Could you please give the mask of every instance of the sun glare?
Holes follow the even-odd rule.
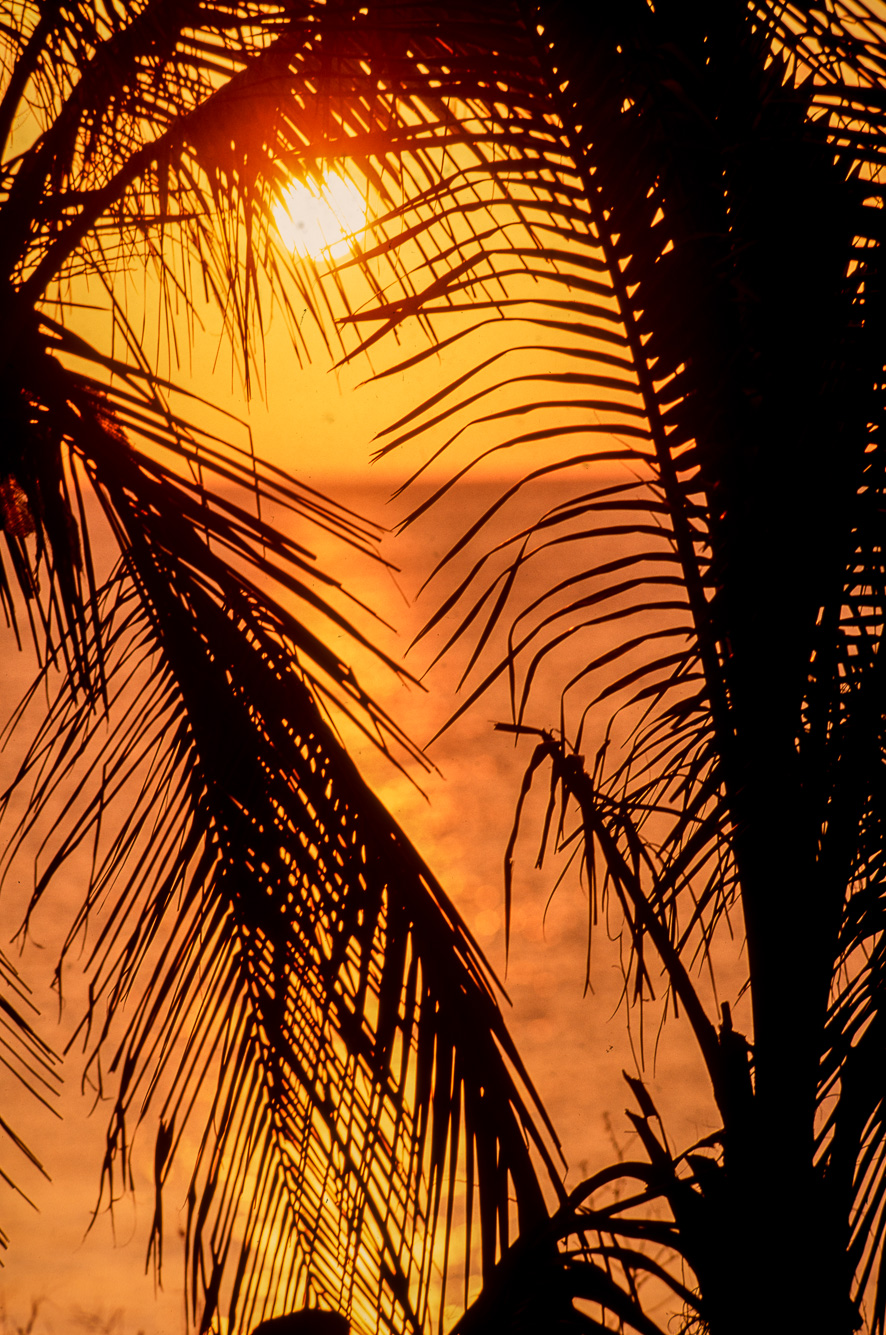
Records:
[[[299,254],[316,258],[334,258],[346,253],[351,243],[348,239],[351,234],[360,232],[366,225],[367,200],[356,186],[334,173],[328,173],[322,183],[293,181],[284,192],[274,211],[275,223],[286,248]]]

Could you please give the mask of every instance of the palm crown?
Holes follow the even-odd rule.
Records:
[[[878,650],[883,614],[880,451],[883,42],[877,6],[635,4],[239,5],[43,6],[12,24],[4,125],[26,95],[46,122],[32,146],[7,164],[0,227],[9,282],[5,357],[17,422],[4,449],[4,532],[23,592],[43,575],[42,624],[66,646],[71,668],[32,760],[39,807],[49,763],[99,745],[90,772],[114,776],[126,753],[129,663],[154,652],[147,684],[162,763],[145,761],[141,792],[164,833],[149,855],[138,848],[117,891],[96,997],[125,990],[155,931],[170,934],[162,968],[141,972],[146,1003],[123,1044],[115,1152],[136,1088],[156,1088],[149,1036],[196,1022],[198,1060],[167,1071],[157,1162],[173,1153],[185,1111],[219,1044],[251,1078],[218,1086],[222,1147],[207,1133],[196,1172],[190,1243],[210,1322],[224,1281],[233,1320],[248,1318],[265,1283],[287,1304],[315,1297],[348,1310],[357,1329],[422,1327],[432,1314],[430,1237],[439,1226],[448,1250],[454,1204],[478,1215],[484,1289],[461,1329],[656,1329],[636,1281],[651,1274],[709,1329],[853,1328],[867,1292],[872,1330],[884,1326],[880,902],[882,725]],[[319,708],[327,695],[394,735],[346,670],[267,587],[308,597],[304,554],[254,517],[247,497],[257,489],[318,515],[303,489],[186,427],[118,311],[129,354],[116,360],[74,338],[52,299],[84,266],[114,287],[108,232],[157,264],[169,285],[200,273],[247,346],[265,287],[297,282],[272,246],[267,204],[286,173],[313,173],[331,157],[368,178],[381,201],[373,239],[358,257],[368,296],[348,317],[365,351],[414,318],[435,343],[487,339],[464,371],[393,425],[388,446],[482,433],[484,452],[534,444],[540,474],[603,459],[624,471],[516,535],[499,576],[482,559],[440,611],[461,607],[477,696],[496,675],[513,676],[513,728],[537,739],[526,788],[544,766],[552,784],[546,839],[566,841],[576,817],[591,895],[622,914],[633,943],[632,984],[641,997],[658,971],[693,1027],[723,1123],[720,1134],[675,1155],[639,1080],[633,1121],[647,1159],[606,1169],[564,1198],[543,1121],[495,1007],[486,967],[433,877],[362,784]],[[751,1044],[705,1005],[688,967],[733,907],[743,915],[753,1027]],[[618,649],[566,683],[558,728],[535,729],[530,688],[537,669],[564,637],[610,620],[621,627]],[[121,543],[121,577],[98,590],[74,539],[83,482],[94,487]],[[285,1240],[272,1255],[229,1257],[231,1207],[249,1164],[258,1165],[253,1243],[277,1231]],[[576,560],[548,599],[520,606],[521,573],[537,549],[558,546]],[[488,338],[516,322],[540,369],[518,374]],[[590,763],[581,755],[596,718],[641,718]],[[85,836],[108,795],[88,786],[57,856]],[[119,733],[100,745],[89,712],[101,698],[120,705]],[[198,947],[217,941],[199,1014],[192,1011]],[[123,820],[94,875],[103,884],[132,840]],[[622,559],[599,560],[596,538],[633,535]],[[497,626],[511,625],[508,655],[493,657]],[[320,1208],[333,1174],[340,1188],[332,1218]],[[634,1179],[633,1195],[605,1196],[615,1177]],[[191,268],[176,267],[170,236],[182,237]],[[219,498],[211,479],[240,489],[241,501]],[[632,630],[638,612],[657,623],[653,636]],[[221,709],[233,723],[222,739],[211,724]]]

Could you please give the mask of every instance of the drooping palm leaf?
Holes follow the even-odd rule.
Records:
[[[489,971],[441,888],[350,763],[334,725],[346,716],[395,753],[407,743],[318,634],[318,622],[359,639],[333,576],[317,570],[306,547],[260,519],[263,503],[370,550],[373,534],[354,517],[185,419],[115,281],[129,266],[153,264],[168,328],[178,297],[192,312],[201,287],[218,303],[248,365],[269,297],[315,311],[313,289],[275,248],[268,206],[291,170],[312,171],[347,137],[367,178],[384,191],[384,174],[352,140],[386,124],[388,101],[376,92],[350,110],[335,51],[358,16],[354,7],[145,2],[135,6],[60,4],[3,7],[7,75],[0,128],[19,137],[7,141],[0,215],[0,252],[7,277],[2,360],[10,423],[0,454],[4,534],[12,568],[1,584],[10,614],[23,594],[51,678],[59,650],[68,668],[18,779],[33,795],[9,851],[34,834],[60,786],[69,785],[68,815],[46,838],[34,905],[77,850],[92,846],[92,869],[71,943],[97,919],[84,1043],[99,1085],[117,1085],[104,1174],[111,1190],[127,1169],[134,1126],[156,1118],[154,1251],[163,1249],[163,1184],[185,1136],[198,1136],[187,1236],[194,1317],[205,1328],[223,1316],[240,1326],[267,1308],[318,1300],[348,1312],[356,1330],[425,1329],[445,1303],[447,1271],[464,1270],[461,1297],[471,1292],[476,1237],[485,1274],[506,1250],[514,1227],[535,1227],[545,1213],[541,1182],[558,1183],[545,1121],[501,1020]],[[88,277],[106,293],[115,346],[101,349],[78,333],[68,286]],[[120,550],[120,572],[107,584],[94,570],[88,529],[90,489]]]
[[[442,1199],[470,1213],[454,1186],[459,1175],[475,1173],[482,1195],[487,1267],[510,1235],[505,1180],[510,1177],[526,1223],[544,1210],[525,1137],[534,1137],[527,1103],[501,1061],[516,1062],[481,958],[422,861],[363,785],[316,706],[292,649],[299,625],[229,578],[223,604],[209,582],[213,558],[197,569],[193,546],[164,519],[139,531],[137,520],[152,510],[152,493],[142,476],[130,534],[136,589],[116,610],[106,651],[114,733],[71,745],[90,723],[73,688],[65,688],[47,725],[54,747],[39,737],[33,751],[38,783],[60,783],[65,762],[102,779],[82,782],[62,847],[50,851],[37,894],[103,815],[104,842],[71,943],[114,886],[91,953],[92,997],[87,1048],[98,1073],[107,1030],[126,1002],[134,1011],[110,1068],[121,1073],[105,1169],[111,1199],[118,1174],[124,1183],[133,1124],[159,1112],[156,1247],[160,1248],[160,1186],[183,1133],[205,1126],[192,1186],[191,1231],[194,1301],[207,1294],[204,1323],[212,1319],[226,1261],[234,1277],[228,1295],[231,1319],[249,1320],[268,1292],[278,1306],[317,1298],[350,1312],[356,1329],[423,1327],[428,1303],[441,1301],[430,1242]],[[131,869],[124,883],[112,881],[123,852]],[[130,808],[116,826],[111,813],[130,794]],[[147,652],[159,657],[152,671],[141,660]]]

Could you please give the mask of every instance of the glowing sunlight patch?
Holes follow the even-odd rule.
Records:
[[[366,200],[357,187],[334,173],[329,173],[321,183],[294,181],[284,192],[274,211],[275,222],[286,249],[313,257],[336,257],[347,253],[350,243],[346,238],[351,234],[362,230],[366,223]]]

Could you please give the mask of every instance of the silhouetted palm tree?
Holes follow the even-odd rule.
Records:
[[[546,1230],[562,1244],[532,1275],[532,1242],[522,1238],[462,1330],[542,1326],[554,1293],[588,1298],[639,1331],[658,1328],[641,1310],[635,1279],[660,1274],[661,1248],[689,1266],[667,1265],[675,1298],[712,1331],[854,1328],[865,1291],[872,1329],[883,1328],[883,957],[881,931],[883,712],[879,681],[884,589],[881,417],[884,352],[881,254],[885,15],[876,5],[689,4],[473,5],[385,44],[449,99],[454,123],[401,129],[399,149],[448,140],[453,153],[427,188],[407,200],[414,294],[359,315],[393,323],[414,312],[439,329],[452,307],[475,316],[457,338],[490,337],[489,318],[514,318],[538,365],[516,381],[506,360],[474,352],[472,369],[398,424],[392,444],[447,426],[453,440],[472,418],[485,451],[537,440],[540,474],[594,459],[597,437],[621,472],[514,536],[508,568],[487,578],[488,553],[447,606],[464,606],[462,629],[487,656],[494,626],[511,625],[508,651],[481,676],[474,694],[524,660],[511,727],[538,740],[526,785],[545,766],[552,782],[547,838],[569,839],[576,818],[593,903],[621,911],[634,946],[631,985],[638,997],[653,990],[656,972],[693,1027],[723,1123],[721,1132],[678,1155],[665,1142],[647,1091],[637,1082],[634,1122],[648,1161],[604,1170],[575,1192]],[[729,1006],[711,1014],[689,969],[734,909],[746,934],[753,1047],[733,1029]],[[611,622],[620,626],[620,645],[566,682],[558,729],[530,729],[532,676],[563,639]],[[559,548],[566,568],[559,586],[527,607],[518,579],[536,550]],[[596,718],[613,728],[593,762],[580,755]],[[615,1176],[634,1179],[637,1192],[602,1206],[600,1193]],[[596,556],[594,544],[621,533],[630,543],[618,561]],[[372,71],[385,80],[411,86],[405,69],[389,63]]]
[[[167,801],[169,838],[189,832],[160,874],[142,857],[120,895],[122,918],[144,881],[161,908],[193,865],[194,901],[179,951],[149,985],[160,1006],[132,1031],[119,1108],[121,1133],[134,1083],[153,1080],[148,1033],[177,1020],[197,931],[216,942],[217,988],[203,1014],[208,1055],[215,1009],[223,1006],[255,1078],[243,1100],[228,1082],[233,1170],[219,1184],[223,1222],[250,1154],[266,1155],[256,1225],[290,1226],[300,1252],[268,1258],[270,1281],[296,1274],[281,1303],[307,1292],[350,1304],[354,1325],[404,1329],[429,1319],[429,1226],[440,1220],[446,1248],[462,1148],[478,1201],[484,1286],[459,1331],[662,1329],[644,1305],[644,1278],[669,1289],[691,1330],[854,1329],[866,1294],[870,1329],[884,1329],[884,959],[881,928],[883,721],[878,653],[884,613],[881,276],[884,16],[875,4],[502,3],[464,5],[145,6],[133,22],[107,6],[107,37],[74,6],[48,6],[20,50],[11,89],[33,79],[52,113],[53,130],[9,169],[4,230],[20,330],[8,357],[40,370],[13,374],[29,446],[9,466],[7,533],[34,523],[51,563],[73,671],[52,725],[58,746],[88,723],[80,701],[114,689],[130,636],[149,635],[176,730],[172,774],[149,779],[145,796]],[[520,1071],[484,984],[483,966],[430,876],[365,793],[316,712],[311,682],[286,651],[301,644],[295,622],[216,553],[219,543],[278,579],[299,558],[241,508],[228,512],[133,439],[197,455],[139,360],[108,387],[111,361],[74,344],[41,303],[65,265],[103,264],[100,219],[156,256],[172,226],[187,234],[220,293],[231,281],[238,313],[256,293],[253,257],[264,254],[263,201],[285,170],[312,173],[323,158],[345,158],[382,200],[364,271],[378,296],[352,314],[367,350],[407,318],[420,319],[434,344],[465,344],[465,370],[391,428],[389,446],[480,432],[484,451],[535,444],[539,476],[602,461],[623,471],[515,535],[505,571],[487,576],[489,551],[441,610],[466,605],[461,634],[475,634],[476,697],[497,675],[512,674],[515,730],[537,740],[525,787],[545,768],[552,786],[545,840],[567,844],[578,829],[593,905],[622,916],[634,948],[629,982],[637,998],[654,990],[656,970],[693,1028],[722,1121],[719,1132],[675,1154],[643,1084],[632,1080],[643,1161],[613,1164],[565,1198],[510,1073]],[[128,582],[112,616],[78,573],[60,456],[80,458],[120,534]],[[752,1039],[735,1032],[728,1004],[713,1012],[690,970],[732,913],[746,934]],[[621,642],[567,683],[557,728],[535,728],[529,690],[538,668],[565,636],[615,623]],[[191,1222],[196,1273],[214,1303],[226,1257],[208,1222],[217,1158],[207,1138]],[[521,574],[537,549],[576,561],[542,601],[520,605]],[[355,1186],[328,1236],[315,1190],[331,1174]],[[231,198],[242,239],[217,252],[206,204]],[[155,918],[140,917],[109,981],[123,987]],[[254,1271],[233,1259],[233,1310],[251,1310]],[[296,724],[278,683],[293,680],[312,722]],[[182,1120],[162,1112],[159,1179]],[[210,722],[222,705],[243,723],[220,743]],[[62,107],[53,89],[72,60],[83,73]],[[511,625],[508,654],[481,670],[500,625]],[[612,725],[592,764],[581,753],[599,718]],[[322,755],[320,786],[300,766],[307,737]],[[617,561],[596,557],[594,544],[616,535],[630,543]],[[314,1019],[335,1028],[324,1059],[310,1045]],[[496,338],[517,320],[520,372]],[[519,1235],[509,1248],[509,1191],[517,1198]],[[491,1036],[465,1018],[479,1002]],[[197,1076],[174,1071],[183,1101]],[[454,950],[432,949],[441,921]],[[85,350],[93,378],[70,368]]]

